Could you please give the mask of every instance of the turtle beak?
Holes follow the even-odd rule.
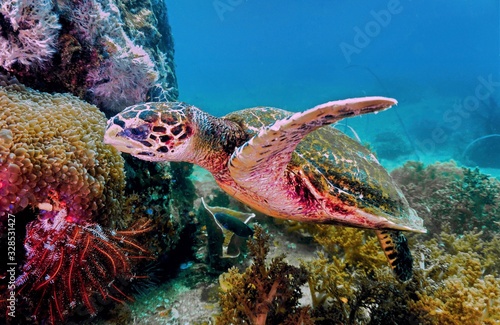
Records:
[[[112,122],[108,122],[108,125],[105,132],[104,137],[104,143],[110,145],[114,147],[118,150],[122,152],[128,153],[132,153],[134,150],[134,141],[130,141],[124,134],[124,129],[117,125]]]
[[[149,151],[139,139],[141,139],[145,136],[140,132],[145,131],[138,128],[123,128],[111,122],[108,125],[104,135],[104,143],[112,146],[121,152],[130,154],[133,156],[142,160],[151,161],[162,161],[163,159],[155,153],[151,151]]]

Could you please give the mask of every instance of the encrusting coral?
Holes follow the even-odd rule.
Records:
[[[105,124],[105,116],[97,108],[70,95],[40,93],[20,85],[15,80],[0,76],[0,217],[3,233],[8,214],[16,215],[18,231],[22,233],[21,227],[26,223],[26,238],[24,244],[26,256],[24,262],[19,251],[18,263],[23,273],[15,280],[19,296],[18,310],[28,309],[27,315],[32,315],[37,319],[57,323],[82,306],[90,314],[96,314],[96,296],[102,301],[111,300],[122,301],[129,298],[120,289],[119,279],[128,281],[135,278],[132,268],[136,260],[149,259],[148,252],[132,238],[150,230],[149,221],[143,221],[127,230],[116,230],[123,227],[121,215],[125,182],[122,157],[112,148],[103,144],[102,140]],[[20,220],[27,214],[36,220]]]
[[[308,308],[299,306],[299,300],[301,296],[300,286],[306,282],[307,273],[303,267],[297,268],[286,263],[283,255],[273,259],[270,264],[266,264],[266,257],[269,251],[270,236],[265,233],[262,227],[255,226],[254,239],[248,240],[248,246],[253,263],[241,275],[236,268],[231,268],[228,273],[221,276],[221,287],[223,291],[220,295],[221,312],[216,318],[218,324],[250,324],[254,325],[275,324],[313,324],[308,313]]]

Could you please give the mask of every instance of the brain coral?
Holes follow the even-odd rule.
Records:
[[[122,157],[111,147],[103,144],[102,140],[105,124],[105,116],[94,106],[86,103],[73,96],[64,94],[50,94],[34,91],[15,82],[8,82],[6,77],[0,77],[0,220],[5,220],[7,213],[16,213],[29,206],[40,208],[47,218],[53,216],[61,205],[67,207],[67,221],[81,223],[92,220],[108,226],[108,215],[118,213],[125,183]]]

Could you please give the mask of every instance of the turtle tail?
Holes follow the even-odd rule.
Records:
[[[413,259],[408,245],[408,241],[401,231],[389,230],[376,230],[377,236],[390,265],[396,276],[400,281],[404,282],[410,280],[412,276],[412,267]]]

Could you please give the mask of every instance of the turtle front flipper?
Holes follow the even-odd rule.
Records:
[[[403,282],[410,280],[412,276],[412,266],[413,260],[406,237],[403,235],[401,231],[387,230],[375,230],[380,243],[391,267],[399,280]]]
[[[309,133],[323,126],[334,123],[344,118],[384,110],[397,103],[394,99],[382,97],[363,97],[329,102],[299,113],[294,114],[288,118],[276,121],[273,125],[264,128],[256,135],[240,147],[233,153],[229,162],[229,170],[232,177],[239,185],[251,191],[260,192],[274,183],[269,180],[276,180],[282,177],[289,161],[298,143]]]

